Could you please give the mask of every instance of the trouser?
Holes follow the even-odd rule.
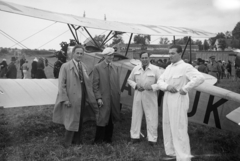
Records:
[[[23,70],[21,70],[21,77],[23,80],[24,77]]]
[[[188,99],[182,99],[180,103],[177,102],[179,102],[177,98],[167,98],[169,99],[164,99],[163,112],[163,134],[165,151],[167,155],[176,156],[178,161],[189,161],[191,156],[190,147],[190,143],[188,134],[187,129],[188,131],[188,122],[187,111],[186,107],[188,107],[188,102],[187,104]],[[171,101],[175,99],[176,100],[175,105],[173,103],[169,103],[169,101]]]
[[[83,120],[84,112],[86,96],[85,97],[86,92],[85,90],[85,86],[86,85],[82,84],[82,95],[81,110],[80,114],[79,127],[77,132],[73,131],[70,131],[66,130],[65,135],[65,136],[64,140],[65,144],[69,145],[72,144],[82,144],[82,132]]]
[[[109,120],[108,125],[104,126],[96,126],[96,133],[94,141],[96,143],[101,143],[103,142],[110,143],[112,142],[112,138],[114,126],[113,124],[111,114]]]
[[[26,79],[27,77],[27,70],[23,70],[23,75],[24,75],[23,79]]]
[[[139,106],[133,106],[132,111],[132,117],[130,134],[132,139],[139,139],[140,137],[140,133],[142,120],[143,112],[145,113],[146,122],[147,126],[147,135],[148,141],[155,142],[157,142],[158,132],[157,134],[158,124],[158,109],[157,104],[153,106],[149,106],[149,104],[146,104],[146,102],[141,101],[141,105]]]

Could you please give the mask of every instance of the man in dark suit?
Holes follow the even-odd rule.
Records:
[[[112,62],[112,61],[114,57],[114,49],[112,48],[106,48],[102,53],[104,58],[105,58],[102,62],[96,65],[95,66],[93,72],[93,91],[99,107],[98,110],[96,124],[97,122],[96,133],[94,143],[103,143],[101,142],[111,143],[112,141],[112,137],[113,133],[114,123],[120,119],[120,93],[119,74],[117,66],[115,66]]]
[[[17,77],[17,69],[15,64],[16,62],[16,58],[14,57],[11,58],[11,63],[9,64],[8,69],[6,75],[6,77],[12,79],[16,79]]]
[[[32,78],[36,78],[37,68],[37,62],[38,62],[37,58],[34,58],[33,63],[32,61],[31,75]]]
[[[7,65],[8,67],[6,60],[7,59],[3,59],[3,60],[0,64],[1,69],[0,72],[0,78],[4,78],[6,74],[7,70]]]

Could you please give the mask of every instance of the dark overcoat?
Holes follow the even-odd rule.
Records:
[[[60,70],[58,81],[59,81],[58,86],[58,93],[53,113],[53,122],[57,123],[62,124],[64,125],[66,130],[71,131],[78,131],[80,120],[80,115],[83,109],[81,108],[82,96],[82,85],[80,81],[78,71],[72,59],[68,62],[63,64]],[[86,108],[97,108],[97,103],[92,90],[92,85],[87,73],[85,65],[82,62],[83,78],[84,76],[85,87],[84,85],[86,96],[85,94],[86,102],[88,102],[90,106],[86,106]],[[65,107],[64,102],[65,101],[70,101],[71,105],[71,107]],[[91,110],[94,111],[95,109]]]
[[[113,122],[120,120],[120,91],[119,74],[120,74],[117,67],[112,62],[110,66],[109,68],[104,60],[100,63],[95,65],[93,72],[93,91],[97,100],[101,98],[103,101],[103,106],[98,108],[97,112],[97,116],[96,120],[97,126],[105,126],[108,124],[110,115],[111,114]],[[109,71],[110,75],[108,75],[108,67],[109,69]]]
[[[11,62],[9,65],[7,70],[6,77],[12,79],[16,79],[17,77],[17,70],[16,66],[14,62]]]

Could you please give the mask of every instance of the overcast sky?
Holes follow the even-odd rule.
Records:
[[[195,28],[215,33],[228,31],[232,31],[235,26],[240,20],[240,0],[4,0],[6,1],[36,8],[58,12],[71,14],[79,16],[83,16],[84,10],[86,17],[104,20],[104,13],[108,21],[115,21],[144,24],[159,25]],[[13,37],[17,40],[20,41],[28,37],[49,26],[48,28],[25,41],[21,42],[27,47],[33,49],[53,49],[60,50],[60,42],[65,41],[69,42],[69,39],[73,38],[66,24],[59,23],[13,14],[0,11],[0,23],[1,21],[0,29]],[[0,47],[12,47],[15,43],[8,39],[0,33]],[[89,29],[93,36],[97,34],[107,34],[109,31],[95,30]],[[86,31],[81,31],[82,34],[79,35],[81,42],[82,42],[88,37]],[[152,43],[158,43],[157,37],[152,37]],[[127,38],[130,34],[124,35],[125,42],[128,42]],[[19,45],[13,47],[22,48]],[[170,36],[169,39],[173,39]]]

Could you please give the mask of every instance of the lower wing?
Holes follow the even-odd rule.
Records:
[[[56,79],[0,79],[0,107],[8,108],[17,107],[28,106],[49,105],[55,104],[58,89],[57,84],[58,86],[58,80]]]

